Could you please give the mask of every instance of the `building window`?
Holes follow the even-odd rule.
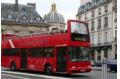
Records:
[[[95,51],[93,50],[92,49],[90,55],[91,53],[90,57],[91,55],[91,60],[94,61],[95,61]]]
[[[108,12],[108,5],[105,5],[105,13]]]
[[[117,23],[117,18],[116,19],[115,17],[114,22]]]
[[[108,58],[108,51],[106,47],[104,50],[104,58]]]
[[[40,21],[40,17],[36,17],[36,21]]]
[[[105,17],[104,20],[105,24],[104,22],[104,28],[107,28],[108,26],[108,17]]]
[[[87,20],[87,14],[85,14],[85,20]]]
[[[33,31],[29,31],[30,34],[33,34],[35,32]]]
[[[22,8],[22,11],[25,12],[26,10],[26,8]]]
[[[98,30],[101,29],[101,19],[98,19],[98,27],[97,28]]]
[[[13,19],[13,15],[9,14],[7,16],[8,19]]]
[[[5,31],[5,34],[15,34],[14,31]]]
[[[94,21],[91,21],[91,31],[94,31]]]
[[[20,21],[24,23],[28,22],[27,17],[26,15],[23,15]]]
[[[91,37],[91,44],[94,44],[94,34],[92,34]]]
[[[16,30],[14,31],[17,36],[19,34],[19,30]]]
[[[20,35],[22,36],[26,35],[26,32],[24,31],[20,31]]]
[[[98,13],[100,16],[101,12],[101,8],[98,8]]]
[[[90,12],[92,13],[92,17],[94,17],[94,11]]]
[[[102,43],[101,42],[101,34],[102,33],[98,32],[98,44]]]
[[[1,33],[4,34],[5,30],[1,30]]]
[[[23,20],[26,20],[27,18],[24,14],[22,17]]]
[[[105,32],[104,37],[104,42],[107,43],[107,32]]]
[[[26,8],[22,8],[22,13],[24,14],[28,14],[26,12]]]
[[[97,59],[97,60],[101,60],[101,50],[98,50]]]
[[[9,14],[10,13],[12,12],[12,8],[10,6],[8,9]]]

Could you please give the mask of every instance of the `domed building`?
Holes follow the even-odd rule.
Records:
[[[56,5],[54,2],[51,6],[51,11],[46,15],[45,13],[44,19],[46,22],[50,24],[49,31],[50,32],[56,31],[59,32],[63,31],[65,27],[65,23],[63,15],[61,15],[61,14],[57,12]]]

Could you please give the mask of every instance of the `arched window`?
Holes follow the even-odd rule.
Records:
[[[36,21],[40,21],[42,19],[39,17],[40,16],[36,17]]]
[[[107,28],[108,26],[108,17],[104,17],[104,28]]]
[[[98,13],[100,16],[101,12],[101,8],[98,8]]]
[[[27,20],[27,19],[26,15],[23,15],[22,18],[23,20]]]
[[[105,10],[104,8],[106,14],[107,11],[108,13],[108,5],[106,5],[104,6]]]
[[[91,21],[91,31],[92,31],[96,30],[94,28],[94,21]]]
[[[25,15],[27,14],[26,8],[22,8],[22,15],[26,14]]]
[[[22,8],[22,12],[26,12],[26,8]]]
[[[9,19],[13,19],[13,15],[12,14],[8,14],[7,17]]]
[[[10,7],[8,7],[8,12],[11,12],[12,10],[12,8]]]

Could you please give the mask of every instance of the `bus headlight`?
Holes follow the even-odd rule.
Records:
[[[77,67],[73,66],[71,67],[74,69]]]
[[[88,66],[88,68],[91,68],[91,66]]]

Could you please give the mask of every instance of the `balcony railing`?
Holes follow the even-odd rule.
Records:
[[[104,28],[108,28],[108,24],[106,24],[108,23],[104,24]]]
[[[113,44],[110,42],[104,42],[104,46],[107,46]]]
[[[91,44],[91,47],[98,47],[105,46],[109,46],[113,43],[109,42],[103,42],[105,43],[101,43]]]

